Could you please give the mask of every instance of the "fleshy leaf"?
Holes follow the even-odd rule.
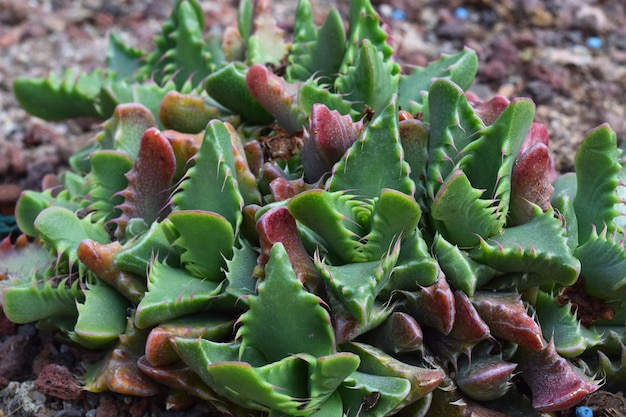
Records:
[[[76,265],[78,258],[76,252],[81,242],[86,239],[90,239],[100,243],[109,243],[110,237],[104,228],[101,223],[92,223],[89,217],[79,219],[76,214],[65,208],[58,206],[54,206],[46,209],[41,212],[35,221],[35,226],[41,239],[50,247],[55,250],[57,254],[65,256],[68,260],[69,266]]]
[[[537,205],[547,211],[553,191],[550,175],[551,160],[548,147],[543,144],[536,144],[519,156],[512,173],[511,200],[508,225],[512,225],[524,223],[532,218],[534,211],[533,205]]]
[[[135,323],[138,328],[144,329],[164,321],[192,313],[202,311],[207,308],[207,302],[221,291],[222,284],[195,277],[185,270],[171,267],[156,260],[152,265],[148,277],[148,290],[137,307]]]
[[[463,170],[455,169],[444,182],[439,189],[432,204],[431,215],[440,225],[438,229],[446,240],[456,245],[467,247],[475,246],[480,242],[480,238],[486,238],[496,235],[501,229],[503,225],[499,220],[495,209],[492,205],[492,201],[481,199],[483,192],[473,187]]]
[[[224,122],[214,120],[209,123],[199,151],[194,159],[195,165],[188,170],[186,176],[178,188],[176,193],[172,198],[172,202],[178,210],[200,210],[217,213],[225,218],[230,222],[233,229],[237,232],[242,218],[241,211],[243,204],[243,199],[238,189],[237,181],[235,177],[235,160],[232,150],[230,131]]]
[[[214,119],[219,117],[219,111],[216,107],[210,106],[200,96],[187,94],[182,94],[177,91],[169,91],[165,96],[159,107],[159,118],[163,125],[169,129],[173,129],[185,133],[197,133],[202,131],[210,120]]]
[[[126,329],[114,346],[100,362],[90,366],[84,377],[84,389],[91,392],[101,392],[107,390],[125,395],[144,396],[155,396],[159,391],[157,383],[138,369],[137,361],[143,353],[147,332],[137,329],[133,324],[133,316],[127,319]]]
[[[348,377],[340,388],[339,391],[343,401],[344,409],[348,417],[356,417],[362,414],[375,417],[381,417],[392,414],[400,405],[410,392],[411,388],[410,382],[404,378],[374,375],[356,371]]]
[[[374,260],[381,259],[390,249],[395,241],[400,241],[415,231],[421,216],[421,209],[415,200],[411,197],[399,191],[391,189],[382,189],[379,198],[375,201],[372,213],[370,219],[370,230],[368,234],[363,237],[365,243],[362,250],[365,260]]]
[[[296,13],[296,18],[294,32],[294,40],[288,58],[288,65],[286,73],[288,81],[305,81],[312,76],[319,78],[325,83],[331,83],[337,74],[346,49],[346,34],[340,14],[334,9],[329,12],[323,25],[316,29],[313,23],[311,5],[308,1],[300,1]]]
[[[307,353],[316,356],[325,356],[335,352],[335,343],[333,331],[328,313],[321,305],[318,297],[305,291],[295,274],[289,262],[289,258],[282,243],[275,243],[271,250],[270,258],[265,268],[265,278],[258,286],[258,296],[248,297],[249,310],[240,317],[241,326],[236,336],[242,340],[242,349],[249,346],[258,349],[269,362],[281,360],[291,354]],[[276,311],[282,311],[284,314],[276,315]],[[300,317],[296,322],[292,317]]]
[[[435,367],[433,368],[426,368],[409,364],[395,358],[387,354],[373,346],[363,343],[352,342],[343,346],[346,350],[357,354],[361,359],[360,371],[370,374],[391,377],[397,377],[405,379],[410,382],[410,392],[404,399],[401,405],[404,406],[425,397],[438,387],[445,377],[443,369]]]
[[[619,152],[616,143],[616,133],[607,125],[602,125],[589,133],[584,139],[576,155],[575,162],[577,185],[576,197],[574,199],[574,206],[578,223],[578,234],[579,244],[585,243],[591,235],[594,227],[598,230],[607,229],[607,233],[611,234],[615,229],[613,221],[618,214],[614,207],[619,202],[616,191],[619,182],[618,177],[621,167],[617,159]]]
[[[141,144],[141,140],[146,130],[156,125],[155,119],[150,110],[141,104],[135,103],[123,104],[116,107],[111,118],[104,123],[103,130],[96,138],[98,142],[103,149],[113,149],[127,153],[131,157],[133,161],[136,160]]]
[[[341,159],[333,168],[332,175],[325,187],[330,191],[348,190],[352,193],[367,198],[378,197],[383,187],[397,190],[412,196],[415,190],[415,185],[409,176],[409,168],[403,157],[403,152],[400,142],[397,111],[395,97],[390,102],[368,125],[361,136],[347,151]]]
[[[46,120],[54,121],[78,117],[88,117],[103,118],[95,103],[95,99],[104,81],[103,73],[98,70],[92,73],[82,73],[78,75],[74,72],[69,70],[61,75],[51,73],[48,78],[18,78],[13,84],[13,91],[21,106],[31,114]]]
[[[574,250],[574,256],[581,262],[581,275],[584,279],[584,289],[589,295],[607,300],[622,299],[626,294],[626,253],[621,234],[608,235],[606,226],[599,234],[594,227],[584,243]]]
[[[14,323],[27,323],[57,316],[68,316],[73,319],[77,315],[76,300],[84,301],[84,295],[76,280],[72,284],[68,279],[64,279],[54,285],[51,281],[35,283],[26,282],[8,287],[2,288],[2,307],[7,318]]]
[[[436,329],[440,332],[446,335],[450,333],[454,324],[456,312],[454,293],[450,288],[443,274],[440,274],[437,280],[431,285],[415,292],[399,291],[406,299],[399,305],[410,314],[422,325],[430,326]]]
[[[354,256],[355,251],[359,245],[358,238],[363,232],[363,227],[353,220],[355,210],[364,204],[343,193],[330,193],[318,189],[301,193],[293,198],[288,204],[289,211],[297,221],[314,230],[322,239],[321,243],[333,256],[345,263],[350,262]]]
[[[260,217],[256,225],[259,235],[261,253],[259,259],[259,265],[262,266],[266,265],[270,258],[271,250],[274,244],[281,243],[284,247],[289,257],[290,262],[299,281],[308,289],[317,294],[321,283],[321,279],[312,259],[307,252],[300,237],[295,219],[292,216],[287,208],[283,206],[279,206],[269,210]]]
[[[128,221],[132,219],[141,218],[148,226],[159,219],[166,217],[169,209],[167,206],[173,177],[176,167],[175,157],[169,141],[155,128],[150,128],[143,134],[139,151],[134,166],[126,175],[128,186],[121,194],[124,198],[124,203],[118,206],[122,211],[122,216],[116,220],[119,228],[117,232],[118,236],[124,236]]]
[[[248,89],[246,85],[246,75],[248,71],[247,67],[238,63],[231,63],[215,72],[207,78],[205,86],[206,90],[210,96],[222,105],[242,117],[242,119],[261,125],[271,123],[274,118],[253,96]]]
[[[542,330],[532,317],[528,315],[527,309],[518,293],[497,293],[482,291],[475,294],[471,301],[479,314],[489,327],[492,335],[499,338],[513,342],[531,349],[538,350],[544,348],[544,342],[541,331]]]
[[[532,404],[535,409],[545,412],[563,410],[567,409],[577,404],[587,395],[594,392],[599,388],[599,384],[557,354],[554,344],[552,340],[543,350],[530,350],[520,347],[517,359],[520,373],[525,382],[529,385],[532,392]]]
[[[363,129],[363,121],[353,122],[349,115],[342,115],[336,110],[331,110],[322,103],[315,103],[312,108],[308,129],[305,133],[305,138],[301,153],[301,157],[306,179],[310,182],[315,182],[325,173],[331,171],[333,165],[337,162],[360,135]]]
[[[412,113],[425,113],[425,120],[428,120],[428,92],[434,79],[443,78],[448,78],[462,89],[465,90],[470,87],[478,68],[478,58],[475,51],[467,48],[458,53],[450,55],[443,55],[437,60],[430,63],[425,67],[418,67],[410,74],[401,76],[398,88],[399,92],[399,104],[401,108]]]
[[[254,64],[248,70],[246,76],[246,85],[251,95],[270,113],[275,117],[276,121],[280,127],[289,133],[293,133],[302,130],[306,123],[305,115],[301,110],[298,104],[298,84],[292,84],[288,83],[282,78],[274,74],[266,67],[259,64]]]
[[[512,385],[511,380],[517,364],[503,361],[501,355],[493,355],[477,347],[472,353],[471,360],[467,358],[462,358],[459,362],[459,369],[455,381],[460,390],[471,398],[480,401],[487,401],[499,398],[505,394]]]
[[[391,60],[385,60],[384,54],[368,39],[363,39],[359,45],[360,49],[356,64],[348,67],[346,73],[338,76],[334,83],[336,91],[344,95],[349,100],[355,103],[353,106],[357,111],[364,112],[367,107],[376,113],[382,112],[393,95],[397,93],[400,70],[399,64]]]
[[[551,339],[557,352],[564,357],[574,357],[580,355],[586,350],[603,342],[603,337],[592,330],[583,327],[577,318],[571,304],[558,305],[553,296],[542,291],[538,291],[535,304],[536,313],[539,319],[544,336],[547,340]]]
[[[96,284],[87,284],[84,302],[77,305],[78,313],[78,317],[74,329],[69,335],[72,340],[84,346],[91,348],[101,348],[117,340],[120,334],[123,333],[126,327],[126,312],[129,305],[128,301],[124,298],[114,289],[102,281],[96,281]],[[102,314],[104,310],[107,314]]]
[[[185,268],[195,276],[215,282],[221,282],[224,277],[222,270],[225,265],[225,260],[231,257],[235,237],[231,224],[219,214],[197,210],[188,210],[184,211],[177,211],[170,214],[169,218],[181,235],[174,243],[182,248],[181,260]]]
[[[531,272],[539,274],[540,278],[548,282],[555,282],[565,285],[572,285],[577,278],[581,267],[579,260],[573,257],[567,245],[563,228],[559,219],[555,217],[552,209],[544,213],[535,205],[535,215],[531,221],[522,225],[504,229],[501,234],[482,241],[479,247],[471,251],[470,255],[476,260],[484,263],[499,271],[506,272]]]
[[[141,75],[145,78],[152,78],[161,85],[168,81],[173,80],[178,91],[190,79],[193,85],[198,85],[202,79],[210,73],[212,68],[211,54],[207,50],[203,36],[204,22],[204,16],[199,4],[193,1],[177,0],[168,20],[162,27],[162,34],[155,39],[156,48],[147,57],[141,69]]]
[[[114,261],[116,255],[122,250],[122,246],[117,241],[107,244],[103,244],[90,240],[84,240],[80,244],[77,250],[77,255],[81,262],[98,277],[134,303],[139,303],[144,295],[146,289],[146,285],[142,276],[120,270]]]
[[[487,265],[475,261],[464,251],[460,249],[446,240],[441,235],[436,234],[432,248],[437,261],[445,275],[447,280],[457,289],[464,291],[468,296],[472,296],[476,290],[481,287],[497,274],[497,271]]]

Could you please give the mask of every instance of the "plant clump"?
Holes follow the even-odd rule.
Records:
[[[59,175],[57,187],[21,195],[14,214],[24,237],[0,243],[1,306],[10,321],[55,329],[63,340],[108,353],[81,377],[86,390],[150,396],[165,392],[168,409],[183,409],[195,401],[207,401],[225,415],[343,416],[538,415],[574,406],[603,383],[609,390],[625,381],[626,255],[624,248],[624,166],[613,130],[605,124],[588,133],[575,158],[576,173],[555,173],[545,127],[534,121],[535,104],[526,98],[480,100],[468,90],[477,71],[477,55],[469,48],[406,72],[395,60],[383,22],[368,0],[352,0],[346,28],[337,10],[331,10],[321,26],[315,25],[309,0],[299,0],[291,40],[276,26],[267,1],[241,0],[238,27],[228,29],[222,38],[205,35],[202,12],[196,0],[177,0],[151,53],[128,48],[112,34],[106,68],[87,74],[66,73],[42,79],[17,79],[13,89],[25,110],[52,121],[81,116],[100,117],[105,123],[93,143],[72,157],[70,170]]]

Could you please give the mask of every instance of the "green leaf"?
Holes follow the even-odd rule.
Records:
[[[243,203],[243,199],[238,189],[237,181],[235,177],[235,166],[229,129],[225,126],[224,122],[213,120],[208,125],[200,148],[195,158],[195,165],[187,171],[187,175],[182,182],[172,200],[177,210],[200,210],[217,213],[227,219],[236,233],[242,220],[241,210]]]
[[[256,289],[257,280],[254,276],[254,269],[257,264],[257,252],[244,240],[240,238],[239,243],[233,250],[233,254],[232,258],[226,260],[226,277],[228,284],[225,291],[243,302],[247,303],[247,297],[254,294]]]
[[[118,79],[130,79],[140,67],[142,58],[146,56],[143,51],[126,46],[126,45],[118,34],[111,32],[109,36],[109,43],[106,60],[107,66],[107,70],[116,74]]]
[[[616,143],[616,133],[607,125],[602,125],[589,133],[584,139],[578,151],[574,162],[577,182],[577,191],[574,200],[574,207],[578,223],[578,232],[579,244],[585,243],[590,236],[593,229],[602,230],[606,227],[609,234],[615,230],[614,219],[619,214],[614,207],[619,202],[616,192],[619,182],[618,176],[621,166],[618,161],[619,152]]]
[[[27,282],[8,287],[2,288],[2,306],[5,314],[10,321],[21,324],[61,316],[76,317],[77,313],[76,301],[84,300],[84,295],[76,281],[69,285],[68,279],[63,279],[54,288],[52,281],[38,282]]]
[[[185,268],[195,276],[216,282],[220,282],[225,278],[222,270],[225,265],[225,259],[229,259],[232,255],[233,246],[235,237],[231,224],[221,215],[214,213],[195,210],[172,212],[169,217],[181,236],[173,243],[182,248],[181,260]]]
[[[502,227],[506,222],[506,217],[509,211],[509,207],[511,188],[511,176],[514,164],[534,118],[534,103],[527,99],[514,99],[493,124],[482,129],[477,137],[462,150],[463,155],[458,164],[459,168],[463,170],[474,188],[484,190],[482,198],[494,200],[495,213]]]
[[[123,104],[116,107],[111,118],[104,123],[103,129],[96,138],[102,148],[124,152],[135,162],[140,148],[142,136],[147,129],[156,125],[155,119],[149,109],[143,105],[138,103],[131,103],[129,104]]]
[[[366,128],[359,139],[352,145],[337,164],[333,167],[332,174],[326,184],[327,191],[335,191],[350,190],[350,193],[367,198],[378,197],[383,187],[397,190],[412,196],[415,190],[415,185],[410,178],[408,165],[403,158],[403,152],[400,141],[396,100],[392,99],[390,103],[374,118]]]
[[[353,103],[353,108],[360,112],[364,112],[367,107],[373,110],[376,114],[383,111],[389,102],[393,95],[397,93],[400,70],[399,65],[394,61],[385,59],[383,53],[376,48],[369,39],[364,39],[359,52],[358,61],[347,69],[346,73],[338,76],[334,84],[335,90]]]
[[[497,274],[497,271],[487,265],[475,261],[466,252],[461,250],[456,246],[445,240],[441,235],[437,234],[432,247],[435,256],[448,281],[457,289],[461,290],[471,297],[477,289],[481,287]]]
[[[343,346],[348,351],[359,355],[361,362],[359,371],[367,374],[388,377],[402,378],[409,381],[411,387],[410,392],[403,400],[401,406],[407,405],[413,402],[425,397],[436,388],[439,386],[446,376],[443,369],[435,367],[433,368],[426,368],[409,364],[395,358],[375,347],[364,343],[351,342]]]
[[[571,303],[564,305],[558,305],[553,296],[540,290],[537,294],[535,305],[536,313],[540,323],[543,336],[547,341],[553,339],[556,350],[559,354],[565,357],[574,357],[579,355],[589,348],[602,344],[604,338],[594,331],[583,327],[577,318],[575,313],[572,309]]]
[[[398,407],[409,394],[411,387],[410,382],[403,378],[374,375],[356,371],[343,383],[339,390],[344,406],[344,410],[348,417],[357,417],[361,415],[365,415],[375,417],[382,417],[394,414]],[[366,409],[366,405],[370,398],[371,398],[374,405],[368,404]],[[377,401],[373,401],[374,397]]]
[[[484,200],[480,198],[483,194],[482,190],[474,188],[464,172],[459,169],[455,169],[440,187],[432,203],[431,215],[438,223],[438,230],[449,242],[464,247],[469,247],[477,245],[481,238],[487,238],[496,235],[504,226],[497,214],[491,200]]]
[[[427,287],[433,284],[440,272],[437,262],[431,255],[431,250],[419,231],[418,229],[407,237],[402,243],[397,263],[394,268],[389,282],[385,288],[385,294],[398,290],[412,291],[416,291],[422,287]]]
[[[98,279],[95,284],[87,284],[84,303],[77,304],[78,318],[73,331],[69,335],[72,340],[88,348],[102,348],[117,340],[120,334],[124,332],[127,323],[126,312],[129,305],[126,299],[111,287]],[[106,314],[101,313],[106,310]]]
[[[393,49],[388,43],[388,36],[387,32],[382,26],[382,21],[369,0],[350,1],[349,19],[348,47],[344,56],[339,72],[343,74],[347,72],[348,67],[355,65],[357,55],[362,44],[365,39],[375,47],[375,49],[381,52],[384,61],[388,61],[391,57],[393,53]]]
[[[122,270],[132,272],[140,276],[146,276],[150,264],[153,259],[165,262],[174,267],[178,266],[180,257],[179,250],[170,244],[176,239],[176,231],[171,222],[167,219],[162,222],[154,222],[145,233],[135,237],[124,245],[123,249],[115,255],[114,260],[115,265]]]
[[[364,236],[365,244],[362,251],[366,260],[378,260],[382,258],[389,252],[396,241],[404,240],[408,236],[416,230],[419,221],[421,217],[421,209],[415,200],[411,197],[398,191],[389,189],[383,189],[379,198],[375,201],[370,221],[370,230],[368,234]]]
[[[541,280],[546,283],[558,283],[562,285],[572,285],[578,277],[581,267],[579,260],[574,257],[567,245],[563,227],[559,219],[555,217],[552,208],[544,213],[539,207],[535,206],[535,215],[531,221],[522,225],[503,229],[501,234],[481,241],[480,246],[468,252],[474,259],[502,272],[528,272],[538,274]]]
[[[574,249],[573,254],[581,262],[581,275],[584,279],[585,292],[589,295],[607,300],[620,300],[626,297],[626,254],[621,235],[609,235],[606,227],[599,233],[594,229],[583,244]]]
[[[42,211],[35,220],[35,226],[41,239],[58,253],[67,257],[70,266],[75,264],[79,261],[76,252],[77,248],[84,239],[90,239],[100,243],[110,243],[110,237],[102,223],[92,223],[90,216],[79,219],[76,214],[65,208],[57,206],[53,206]]]
[[[55,121],[78,117],[84,117],[103,118],[103,114],[96,108],[95,99],[104,81],[103,73],[98,70],[92,73],[82,73],[78,76],[75,72],[67,70],[62,76],[52,73],[46,78],[31,78],[19,77],[13,84],[13,91],[20,104],[26,111],[35,116],[50,121]]]
[[[49,191],[47,192],[38,192],[31,190],[26,190],[21,194],[16,206],[15,213],[16,221],[18,226],[23,233],[34,238],[38,233],[34,224],[37,217],[44,209],[50,206],[54,199]]]
[[[441,79],[433,82],[429,91],[428,104],[430,111],[430,131],[428,155],[429,159],[426,184],[428,197],[433,199],[441,185],[453,170],[461,156],[464,148],[476,137],[476,133],[484,128],[484,124],[469,104],[463,90],[449,80]]]
[[[272,122],[274,118],[250,93],[246,85],[246,74],[248,69],[245,65],[238,63],[231,63],[210,75],[206,80],[205,87],[208,94],[219,103],[230,110],[235,114],[240,115],[243,120],[248,121],[254,124],[264,125]]]
[[[157,84],[162,85],[169,81],[173,81],[179,91],[189,78],[193,86],[199,85],[200,81],[210,73],[212,68],[211,57],[203,38],[204,22],[204,16],[200,5],[195,1],[182,1],[178,0],[175,4],[168,21],[162,26],[162,34],[155,39],[156,47],[146,58],[145,62],[141,69],[141,75],[144,79],[153,78]]]
[[[260,64],[267,64],[279,66],[287,54],[289,47],[284,38],[284,31],[279,25],[271,13],[271,9],[268,4],[264,5],[257,3],[255,6],[252,25],[253,31],[247,39],[248,47],[246,53],[246,61],[249,65]]]
[[[428,92],[434,80],[443,78],[448,79],[457,85],[463,90],[467,90],[473,81],[478,68],[478,58],[476,52],[469,48],[465,47],[461,52],[450,55],[443,55],[438,60],[431,62],[425,67],[417,67],[411,74],[405,75],[401,75],[398,88],[399,92],[399,106],[413,114],[418,113],[425,113],[425,120],[428,121],[429,109],[427,108],[428,98]]]
[[[125,175],[133,166],[133,161],[127,153],[113,150],[101,150],[93,152],[90,156],[91,168],[91,173],[88,180],[93,188],[89,195],[91,201],[88,208],[91,211],[96,211],[95,220],[103,217],[108,220],[121,214],[114,208],[123,202],[122,195],[116,194],[126,188],[128,181]]]
[[[300,416],[308,416],[329,399],[344,379],[355,371],[359,363],[358,356],[350,353],[340,353],[325,357],[316,358],[307,354],[291,355],[269,364],[255,366],[239,360],[236,351],[237,345],[222,344],[200,339],[175,338],[176,347],[184,361],[199,373],[202,379],[219,394],[236,403],[252,409],[267,411],[275,410],[287,415]]]
[[[346,50],[346,34],[340,14],[334,8],[330,11],[324,23],[320,28],[316,28],[313,24],[309,1],[304,0],[299,3],[297,13],[306,14],[306,19],[297,15],[294,40],[288,58],[288,65],[286,71],[286,77],[289,82],[298,81],[305,81],[313,76],[319,79],[324,84],[332,84],[337,75]],[[308,12],[305,6],[308,5]]]
[[[202,311],[207,308],[208,301],[218,295],[222,288],[222,284],[195,277],[185,270],[172,267],[156,260],[152,265],[148,277],[148,290],[138,306],[135,319],[135,323],[138,328],[147,328],[167,320]]]
[[[315,356],[325,356],[335,352],[335,343],[333,330],[328,313],[321,305],[318,297],[306,291],[297,278],[282,244],[277,243],[271,248],[270,259],[265,268],[265,278],[258,286],[258,295],[248,297],[249,310],[239,318],[242,325],[237,334],[242,341],[242,349],[249,346],[258,349],[269,362],[281,360],[289,355],[306,353]],[[298,321],[292,318],[299,317]],[[277,315],[277,311],[283,312]]]
[[[344,263],[350,262],[355,256],[357,249],[360,245],[358,241],[364,232],[364,227],[355,220],[355,212],[363,203],[341,192],[332,193],[317,189],[298,194],[289,201],[288,206],[290,213],[297,221],[310,228],[321,238],[321,245],[325,247],[333,257],[337,258]]]

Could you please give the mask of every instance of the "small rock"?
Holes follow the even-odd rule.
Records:
[[[14,184],[0,184],[0,206],[10,205],[16,202],[22,192],[22,188],[18,185]]]
[[[80,384],[66,367],[52,363],[45,366],[40,373],[35,381],[34,388],[47,395],[66,400],[77,400],[82,398],[84,394]]]
[[[0,374],[5,378],[10,379],[14,376],[23,372],[22,368],[26,360],[26,351],[25,349],[29,342],[28,337],[19,334],[15,334],[7,338],[4,342],[0,343]]]

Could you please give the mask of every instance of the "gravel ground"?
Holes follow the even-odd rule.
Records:
[[[398,53],[398,60],[405,65],[424,65],[442,53],[454,53],[466,45],[476,50],[480,60],[479,74],[471,90],[485,100],[498,93],[509,98],[523,96],[532,98],[537,105],[536,119],[547,125],[558,171],[571,171],[576,147],[587,131],[601,123],[609,123],[621,139],[626,138],[626,111],[623,98],[626,87],[626,10],[623,1],[537,0],[451,0],[447,2],[403,0],[373,1],[388,22]],[[98,125],[95,120],[75,120],[65,123],[50,123],[28,116],[18,105],[12,94],[12,83],[18,76],[45,76],[51,71],[60,72],[67,68],[92,70],[103,65],[106,56],[107,34],[115,30],[130,45],[146,50],[151,49],[152,39],[171,10],[172,0],[148,0],[140,2],[129,0],[0,0],[0,214],[8,214],[22,189],[37,189],[43,175],[63,169],[69,156],[93,137]],[[0,324],[0,378],[0,412],[0,416],[107,416],[178,415],[161,409],[158,401],[136,400],[114,395],[86,395],[65,401],[48,392],[47,396],[32,388],[33,381],[50,363],[71,369],[82,353],[74,351],[28,326],[17,327]],[[237,0],[203,1],[207,24],[221,29],[235,21]],[[272,2],[278,19],[288,30],[296,1],[282,0]],[[327,8],[336,4],[345,11],[348,2],[336,0],[318,0],[311,3],[320,7],[318,18],[323,20]],[[185,415],[201,415],[208,411],[200,407]],[[63,370],[49,366],[50,379]],[[62,376],[66,384],[73,376]]]

